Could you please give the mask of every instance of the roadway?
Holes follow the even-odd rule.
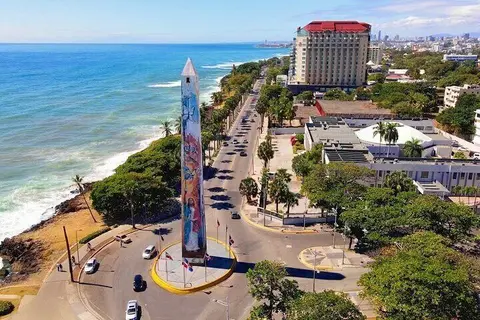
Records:
[[[79,285],[79,294],[95,312],[106,319],[124,319],[127,300],[137,299],[142,309],[142,319],[225,319],[225,307],[212,301],[216,299],[223,300],[228,296],[231,319],[246,319],[253,301],[248,292],[247,283],[244,273],[256,262],[267,259],[282,261],[304,289],[310,286],[312,273],[299,262],[297,257],[300,251],[307,247],[331,244],[331,233],[322,233],[314,235],[288,235],[270,232],[253,227],[243,220],[231,220],[230,210],[240,210],[242,200],[238,188],[241,180],[247,177],[255,142],[258,134],[259,117],[253,117],[254,110],[250,106],[254,95],[250,95],[246,101],[232,127],[231,140],[236,138],[240,143],[235,145],[228,141],[229,145],[222,148],[212,167],[217,170],[214,176],[204,182],[207,235],[216,237],[216,220],[220,221],[219,238],[225,240],[225,226],[228,225],[228,230],[235,242],[233,246],[239,261],[236,271],[230,278],[221,284],[205,291],[183,296],[172,294],[160,288],[150,279],[149,272],[152,262],[141,258],[141,253],[148,244],[157,244],[158,236],[152,231],[161,228],[166,245],[181,240],[180,220],[154,226],[131,235],[132,242],[123,248],[117,243],[110,245],[97,255],[100,265],[99,270],[94,274],[88,275],[83,274],[81,280],[83,284]],[[147,281],[148,287],[144,292],[134,292],[132,288],[134,274],[142,274]],[[317,288],[322,288],[322,281],[341,282],[338,273],[325,273]],[[244,116],[256,121],[242,126],[240,121]],[[263,83],[257,80],[254,89],[258,91]],[[243,157],[238,154],[244,149],[248,155]],[[356,282],[357,275],[354,271],[352,281]],[[244,139],[248,140],[247,144],[242,143]],[[347,288],[342,284],[341,289]]]

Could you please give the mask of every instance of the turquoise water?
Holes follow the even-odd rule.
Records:
[[[143,45],[17,45],[0,44],[0,239],[17,234],[34,224],[53,215],[55,205],[71,197],[73,188],[70,178],[76,174],[84,176],[86,181],[94,181],[110,175],[115,167],[124,162],[129,155],[147,146],[152,140],[161,137],[159,126],[161,120],[176,118],[180,110],[180,81],[179,76],[187,57],[191,57],[200,76],[201,100],[208,101],[211,93],[217,89],[219,81],[234,64],[288,54],[287,49],[259,49],[250,44]]]

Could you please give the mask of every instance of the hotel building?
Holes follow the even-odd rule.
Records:
[[[444,107],[446,108],[450,108],[455,107],[457,101],[460,96],[464,94],[473,94],[480,95],[480,86],[478,85],[470,85],[466,84],[463,86],[449,86],[445,88],[444,101]]]
[[[313,21],[302,28],[298,27],[291,56],[291,63],[289,73],[289,87],[294,94],[306,90],[325,92],[329,89],[339,87],[345,90],[352,90],[366,83],[367,72],[368,50],[370,42],[370,34],[371,28],[370,24],[353,21]]]

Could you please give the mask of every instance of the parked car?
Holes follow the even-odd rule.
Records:
[[[226,141],[225,142],[224,141],[222,145],[225,147],[229,145]]]
[[[123,240],[121,241],[124,241],[122,242],[127,244],[132,242],[132,240],[126,235],[117,235],[116,237],[115,235],[115,240],[118,241]]]
[[[239,143],[237,139],[234,139],[233,142],[233,144],[238,144]]]
[[[453,140],[452,143],[452,147],[459,147],[459,145],[457,141],[455,140]]]
[[[253,118],[249,121],[252,123],[256,122],[255,121]]]
[[[97,262],[96,258],[92,258],[88,260],[84,268],[85,273],[87,274],[91,274],[95,272],[97,268],[98,264],[98,260]]]
[[[126,314],[126,320],[137,320],[139,316],[139,309],[137,300],[131,300],[127,302],[127,306],[125,314]]]
[[[155,255],[156,251],[157,251],[155,246],[154,245],[150,245],[143,251],[142,256],[145,259],[150,259]]]
[[[232,211],[231,214],[231,219],[239,219],[241,218],[238,212],[236,211]]]
[[[136,291],[143,291],[146,287],[146,283],[143,278],[142,275],[138,274],[134,276],[133,285],[133,290]]]
[[[243,141],[243,144],[247,144],[248,142],[247,138],[246,140],[245,138]]]
[[[240,156],[244,157],[248,155],[247,154],[245,151],[241,151],[240,154]]]

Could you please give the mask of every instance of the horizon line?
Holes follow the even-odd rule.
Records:
[[[1,42],[0,40],[0,45],[186,45],[219,44],[259,44],[266,43],[263,41],[249,41],[227,42]],[[276,40],[274,41],[267,41],[267,43],[289,43],[293,41],[281,40]]]

